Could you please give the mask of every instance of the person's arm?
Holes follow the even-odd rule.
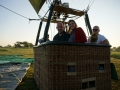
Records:
[[[59,34],[56,34],[53,39],[53,41],[58,41],[58,36],[57,35]]]
[[[71,35],[66,33],[65,36],[65,41],[69,41],[68,40],[70,36]]]
[[[37,41],[41,44],[44,40],[42,39],[44,38],[40,39]]]
[[[101,35],[99,38],[101,39],[101,42],[98,44],[109,44],[109,42],[107,38],[105,36]]]
[[[109,42],[106,38],[105,40],[99,43],[100,44],[109,44]]]

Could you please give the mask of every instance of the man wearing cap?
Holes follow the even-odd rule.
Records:
[[[98,36],[98,38],[96,44],[109,44],[109,42],[106,37],[100,34],[99,35],[100,30],[99,26],[94,26],[93,29],[93,33],[97,34]],[[88,42],[90,42],[90,36],[88,39]]]

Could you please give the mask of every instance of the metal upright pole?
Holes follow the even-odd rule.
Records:
[[[47,22],[44,33],[44,37],[43,38],[45,43],[46,41],[47,36],[50,23],[50,22],[52,15],[55,4],[54,2],[53,4],[51,4],[49,15],[47,21]]]
[[[89,19],[87,12],[85,14],[85,22],[87,27],[88,27],[90,34],[92,34],[92,31]]]
[[[41,29],[42,25],[42,21],[41,20],[39,27],[36,39],[35,46],[38,44],[38,41]]]

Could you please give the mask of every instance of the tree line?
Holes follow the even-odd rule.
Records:
[[[18,42],[15,42],[13,46],[8,44],[8,45],[4,47],[10,47],[19,48],[23,48],[21,47],[26,48],[30,48],[34,46],[33,44],[26,41],[20,42],[21,41],[16,41]],[[1,45],[0,47],[2,47]]]
[[[111,48],[111,51],[120,52],[120,46],[116,47]]]
[[[22,48],[23,47],[30,48],[34,46],[33,44],[26,41],[22,41],[24,42],[16,41],[18,42],[15,42],[13,46],[9,45],[9,44],[6,46],[4,47],[9,47]],[[116,52],[120,52],[120,46],[116,47],[112,47],[111,50],[111,51],[115,52],[114,51]],[[0,47],[2,47],[1,45]]]

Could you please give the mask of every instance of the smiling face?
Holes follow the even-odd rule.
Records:
[[[93,33],[98,34],[99,32],[100,31],[98,26],[94,26],[93,29]]]
[[[58,22],[57,25],[57,27],[56,27],[58,31],[59,35],[60,34],[63,32],[64,28],[64,26],[62,22]]]
[[[68,23],[70,31],[71,30],[72,30],[76,28],[77,26],[76,22],[74,20],[70,20]]]

